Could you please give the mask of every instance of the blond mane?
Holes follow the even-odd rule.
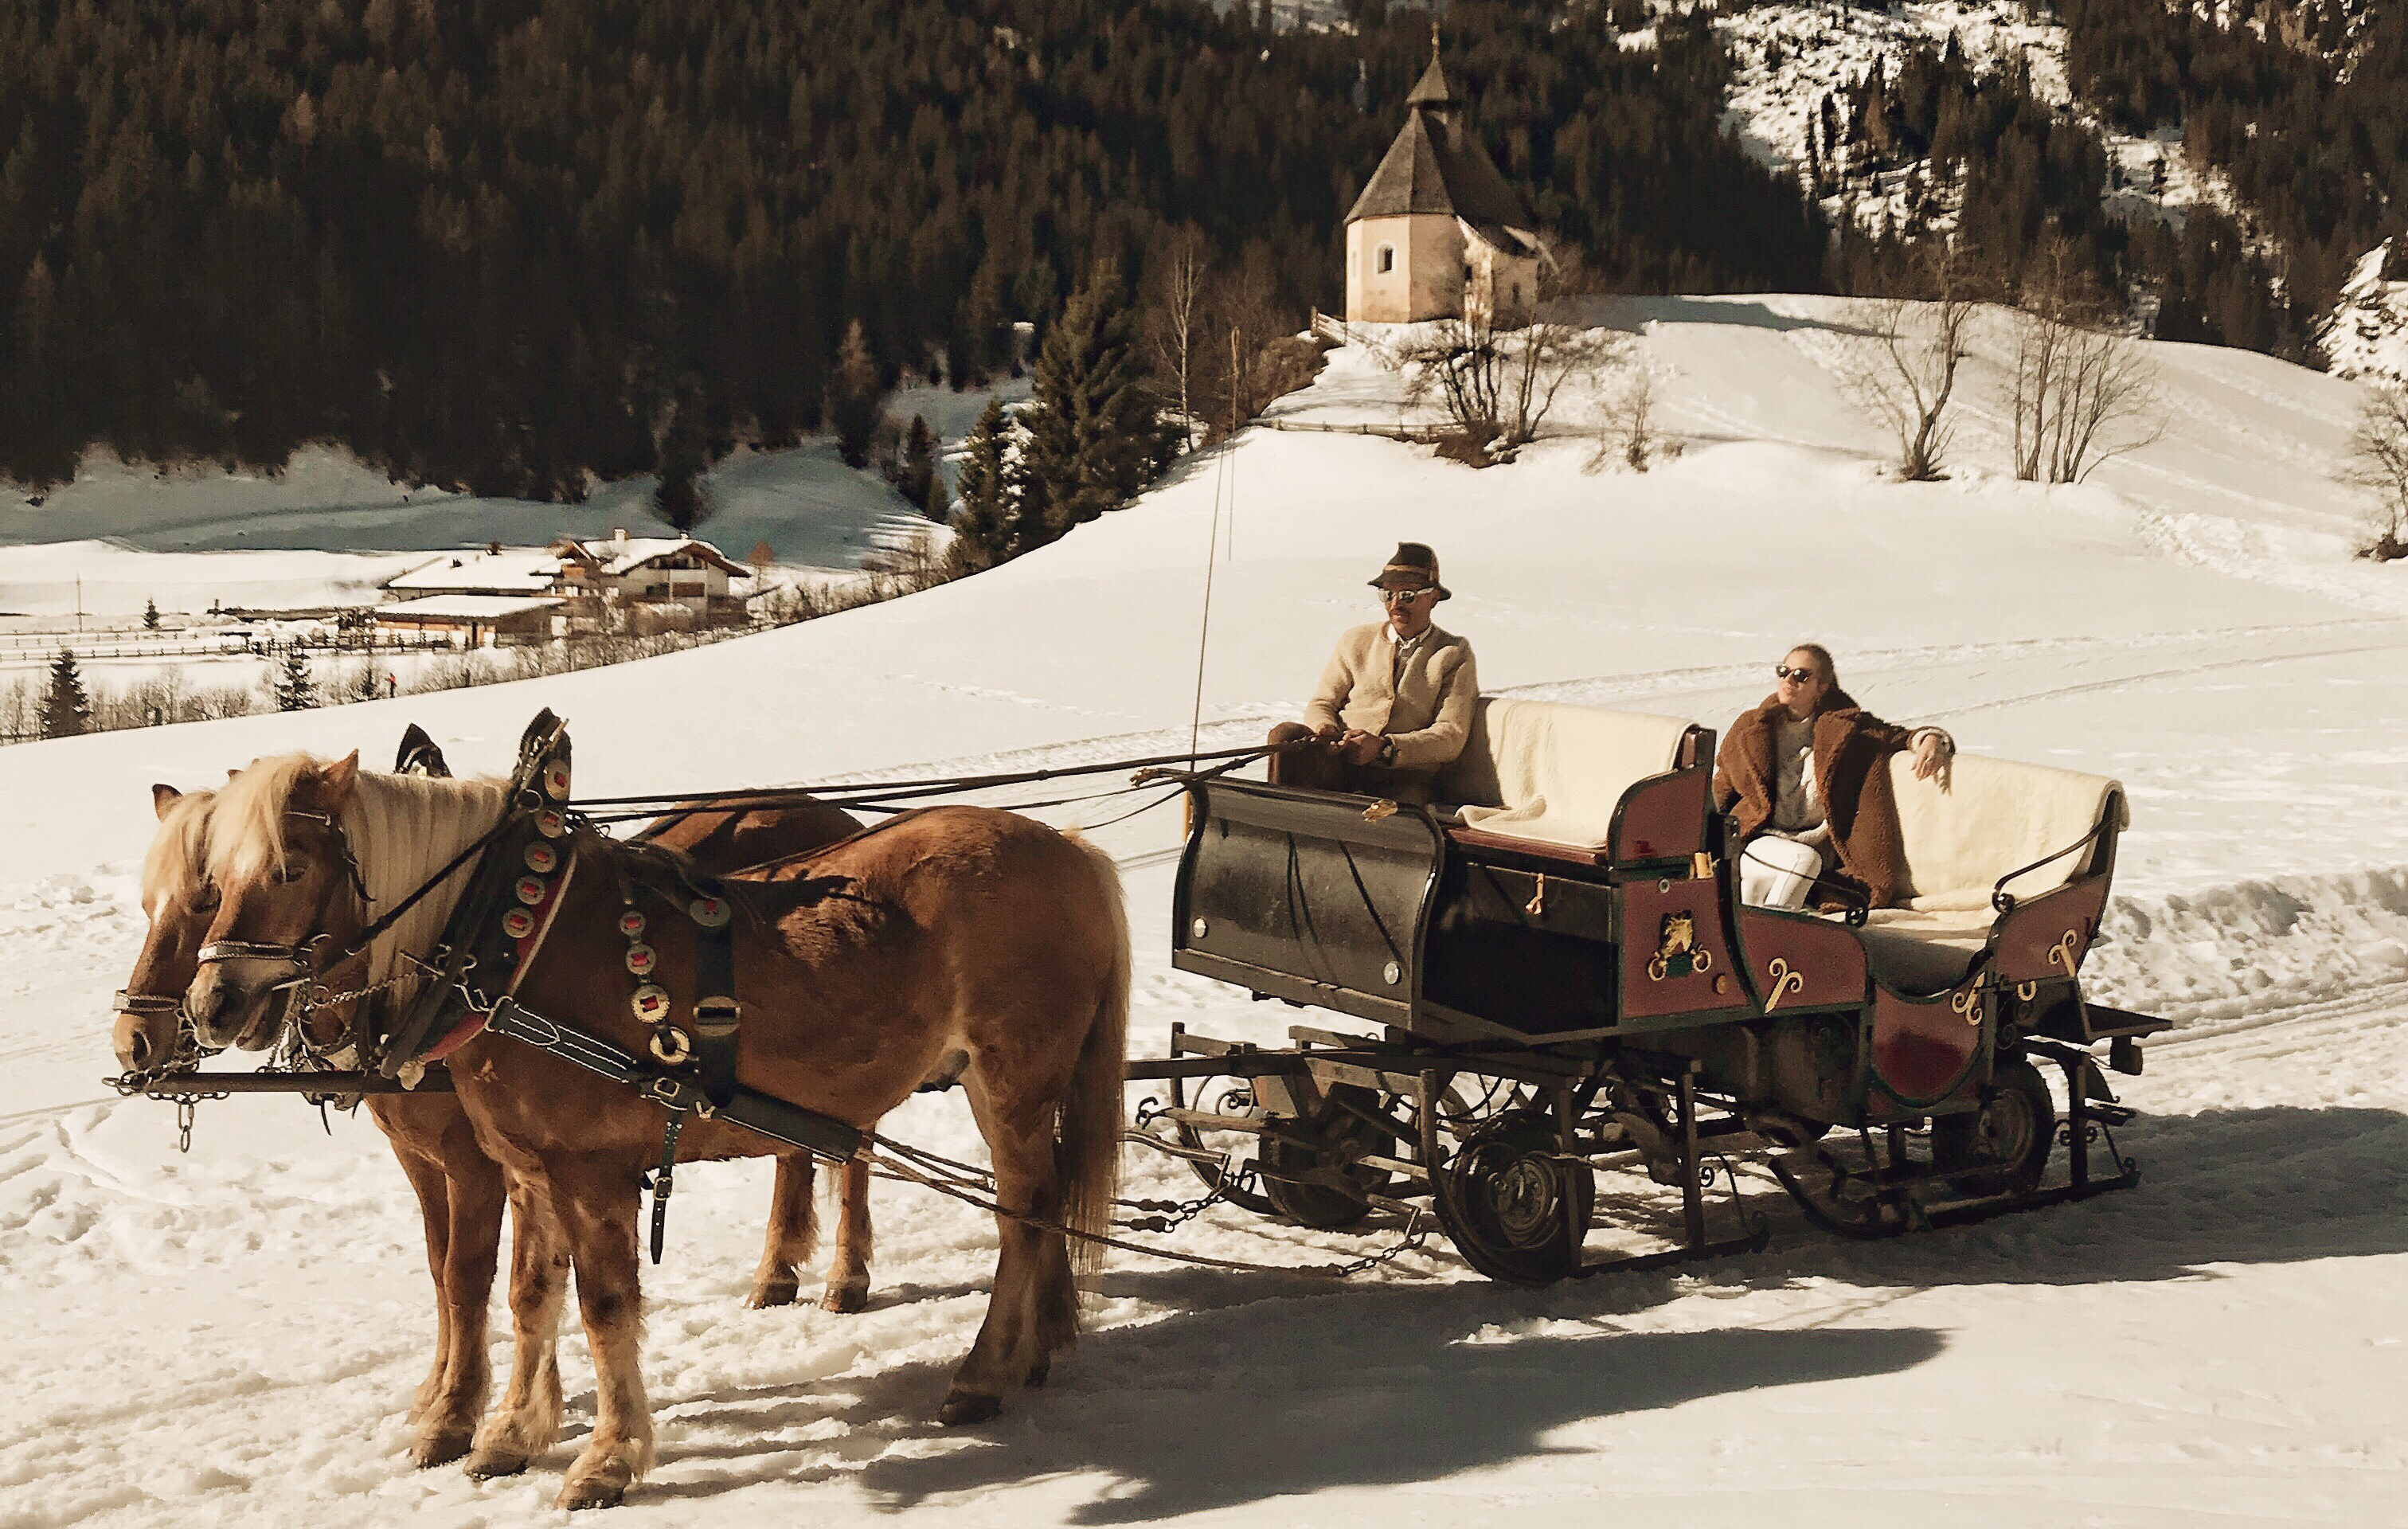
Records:
[[[169,806],[143,859],[140,897],[145,910],[154,912],[167,895],[195,886],[206,873],[209,825],[216,791],[206,789],[182,793]]]
[[[371,919],[396,906],[502,819],[508,783],[492,779],[449,779],[362,772],[340,821],[370,898],[366,913]],[[327,764],[306,753],[259,760],[220,790],[207,839],[209,872],[239,882],[255,881],[282,867],[285,851],[284,827],[294,791],[304,777]],[[380,983],[392,976],[401,952],[430,953],[476,868],[471,861],[415,905],[370,945],[368,981]],[[405,979],[394,995],[405,1000],[411,984]]]

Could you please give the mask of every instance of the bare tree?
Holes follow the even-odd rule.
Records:
[[[1592,385],[1622,360],[1628,341],[1583,325],[1570,300],[1584,294],[1592,284],[1578,252],[1568,249],[1541,266],[1532,321],[1516,328],[1498,325],[1490,311],[1427,322],[1385,354],[1384,361],[1406,375],[1408,395],[1417,401],[1436,394],[1456,429],[1483,449],[1511,450],[1534,439],[1568,387]]]
[[[1145,330],[1156,374],[1175,395],[1175,406],[1191,450],[1195,441],[1191,387],[1197,344],[1203,335],[1203,306],[1209,267],[1202,232],[1188,224],[1173,235],[1169,248],[1152,269],[1143,306]]]
[[[2343,480],[2372,491],[2376,504],[2369,521],[2375,535],[2359,554],[2381,562],[2408,557],[2408,391],[2393,388],[2376,388],[2365,399],[2342,475]]]
[[[1912,481],[1941,479],[1953,427],[1950,412],[1971,324],[1977,310],[1977,288],[1970,250],[1934,240],[1917,260],[1914,288],[1906,294],[1863,301],[1856,305],[1856,318],[1868,343],[1848,361],[1841,378],[1843,386],[1890,426],[1897,439],[1899,475]]]
[[[2071,240],[2057,236],[2045,246],[2020,287],[2014,322],[2014,370],[2010,388],[2015,476],[2022,480],[2077,484],[2104,461],[2150,443],[2163,432],[2154,365],[2133,340],[2112,328],[2113,309]]]
[[[1587,469],[1594,472],[1614,459],[1634,471],[1646,472],[1651,466],[1658,447],[1653,414],[1656,398],[1655,378],[1641,359],[1632,366],[1627,381],[1606,399],[1598,450]]]

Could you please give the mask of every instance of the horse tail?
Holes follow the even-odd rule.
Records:
[[[1104,990],[1080,1051],[1069,1093],[1061,1111],[1057,1165],[1062,1185],[1064,1225],[1085,1236],[1069,1239],[1074,1268],[1083,1277],[1100,1266],[1103,1246],[1087,1238],[1110,1233],[1122,1151],[1128,1016],[1132,974],[1131,943],[1122,881],[1111,855],[1071,830],[1066,835],[1092,864],[1108,913],[1111,946]]]

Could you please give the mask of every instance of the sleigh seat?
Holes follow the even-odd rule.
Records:
[[[1591,866],[1613,862],[1615,814],[1631,786],[1692,763],[1703,732],[1684,719],[1541,701],[1484,697],[1477,702],[1466,748],[1439,774],[1435,793],[1452,838],[1468,848],[1498,850]]]
[[[2108,778],[2013,761],[1960,755],[1929,780],[1915,779],[1911,755],[1900,751],[1889,760],[1907,881],[1900,906],[1874,909],[1857,933],[1875,979],[1900,994],[1926,996],[1957,987],[1971,976],[2010,916],[1994,908],[1993,893],[2003,890],[2020,907],[2077,881],[2104,878],[2112,867],[2116,836],[2129,821],[2122,787]]]

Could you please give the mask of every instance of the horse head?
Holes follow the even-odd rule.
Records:
[[[275,1042],[297,994],[345,973],[365,971],[365,953],[348,948],[366,924],[365,889],[344,824],[359,788],[358,754],[329,763],[300,754],[262,760],[236,775],[218,794],[209,827],[207,878],[217,901],[184,1006],[195,1037],[204,1046],[260,1050]],[[306,1025],[333,1022],[323,1014],[301,1019]]]
[[[183,793],[167,785],[153,785],[152,793],[160,826],[144,862],[141,896],[150,927],[134,968],[118,996],[112,1045],[120,1064],[131,1072],[166,1064],[182,1050],[181,1010],[183,997],[198,968],[198,953],[216,911],[216,890],[206,875],[208,829],[216,793],[209,790]]]

